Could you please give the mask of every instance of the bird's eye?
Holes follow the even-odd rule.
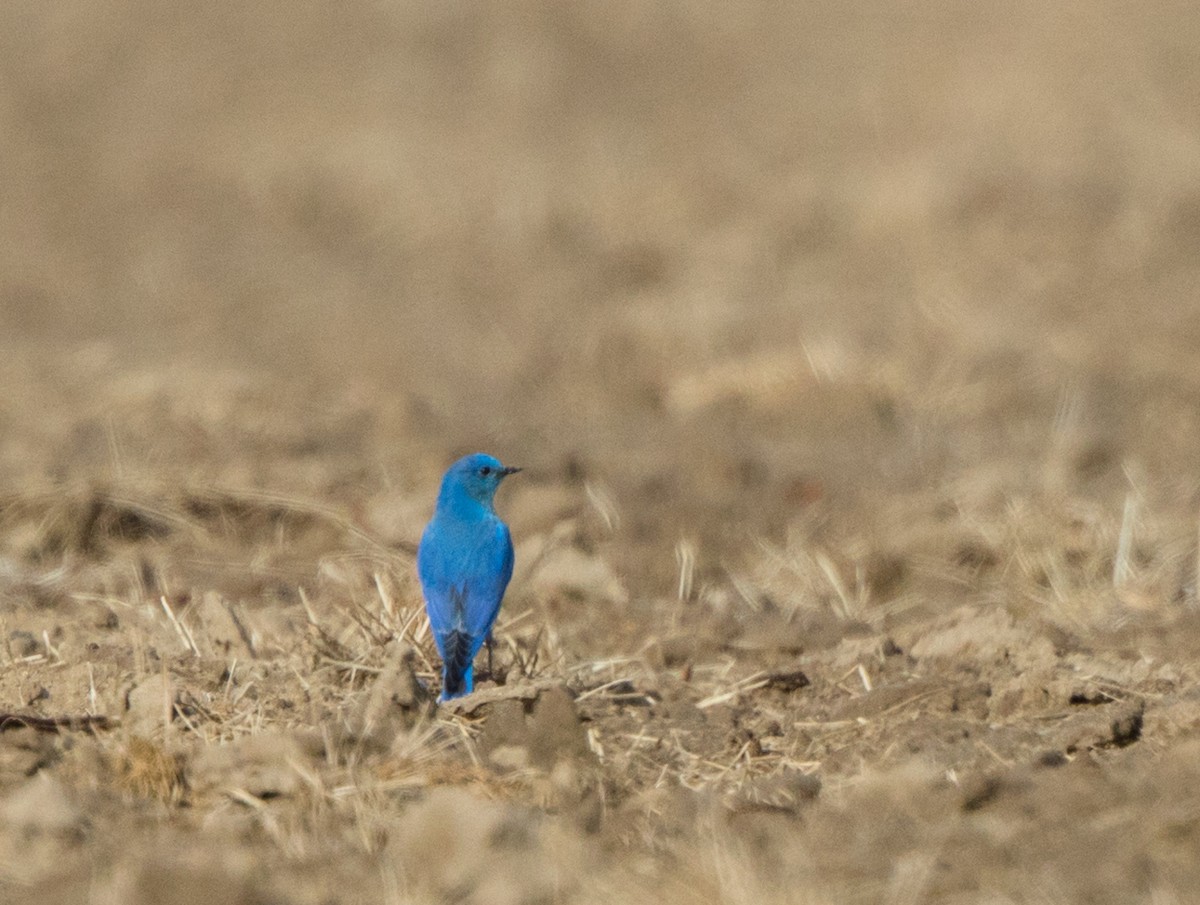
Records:
[[[485,477],[489,475],[492,470],[490,466],[482,466],[479,471],[480,475]]]

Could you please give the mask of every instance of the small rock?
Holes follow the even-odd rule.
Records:
[[[125,724],[134,735],[149,737],[160,734],[174,718],[177,693],[169,676],[164,673],[156,673],[146,677],[129,690],[126,696],[126,711]]]
[[[810,685],[810,680],[802,670],[794,669],[769,673],[766,687],[790,693]]]
[[[492,706],[480,740],[481,747],[487,756],[499,765],[529,764],[549,773],[560,760],[575,758],[590,760],[592,756],[570,692],[563,685],[542,690],[530,705],[518,700],[501,701]],[[526,755],[520,756],[510,749],[524,749]]]

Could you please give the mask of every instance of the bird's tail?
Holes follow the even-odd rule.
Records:
[[[443,687],[441,698],[445,700],[470,693],[473,689],[473,649],[472,639],[466,628],[465,621],[465,593],[455,593],[452,600],[453,612],[453,627],[442,638],[443,670]]]
[[[443,637],[443,686],[441,698],[444,700],[468,694],[473,690],[473,659],[471,655],[471,638],[466,632],[455,629]]]

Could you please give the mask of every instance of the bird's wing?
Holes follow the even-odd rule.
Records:
[[[418,554],[418,573],[425,596],[432,630],[441,653],[444,638],[453,632],[465,633],[471,640],[470,658],[477,653],[496,617],[513,569],[513,549],[508,528],[496,520],[482,525],[468,536],[444,532],[436,522],[431,522],[422,539]]]
[[[468,608],[471,616],[468,626],[473,638],[484,639],[488,636],[497,617],[507,587],[512,575],[514,564],[514,551],[509,530],[505,524],[497,520],[487,552],[482,558],[487,562],[486,578],[480,581],[477,590],[476,607]]]

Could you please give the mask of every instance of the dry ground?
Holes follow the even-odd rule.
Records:
[[[1200,16],[1191,3],[876,3],[368,3],[70,1],[0,7],[0,709],[21,718],[0,723],[0,901],[105,905],[277,903],[1185,903],[1200,889],[1200,311]],[[445,464],[477,448],[528,468],[500,494],[519,548],[491,680],[466,704],[435,709],[436,660],[422,618],[411,555]]]

